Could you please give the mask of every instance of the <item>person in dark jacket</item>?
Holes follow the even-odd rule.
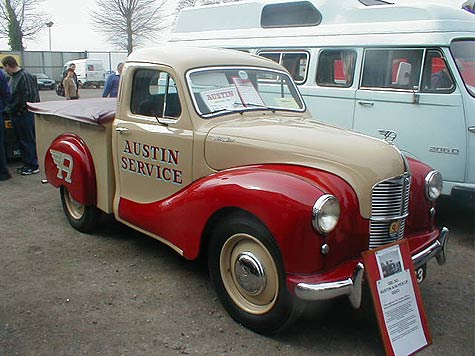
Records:
[[[105,97],[117,97],[120,80],[120,76],[124,65],[124,63],[119,63],[117,67],[117,73],[114,73],[110,74],[106,80],[102,96]]]
[[[14,130],[19,142],[24,166],[17,171],[23,175],[31,175],[39,172],[36,146],[34,114],[27,110],[27,102],[40,102],[38,86],[36,78],[21,68],[16,60],[13,56],[7,56],[2,59],[2,63],[6,71],[11,77],[10,87],[12,96],[11,102],[6,106],[5,111],[11,118]]]
[[[6,153],[5,148],[5,127],[4,114],[5,106],[9,103],[11,99],[11,95],[6,75],[0,69],[0,181],[8,180],[11,176],[8,170]]]

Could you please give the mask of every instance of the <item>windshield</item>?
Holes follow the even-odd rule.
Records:
[[[42,73],[38,73],[34,75],[39,79],[48,79],[47,75]]]
[[[219,67],[193,70],[187,74],[187,80],[196,110],[201,116],[207,118],[228,113],[255,110],[269,110],[304,111],[304,105],[300,95],[292,79],[284,72],[261,68],[235,67]]]
[[[468,40],[459,40],[453,41],[450,47],[451,52],[455,60],[458,70],[459,71],[467,89],[471,95],[475,97],[475,39],[470,39]]]

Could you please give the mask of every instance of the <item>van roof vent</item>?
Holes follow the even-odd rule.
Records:
[[[262,10],[261,17],[261,26],[264,28],[287,27],[291,27],[316,26],[320,24],[322,20],[322,15],[314,6],[310,1],[298,1],[296,2],[278,3],[265,5]]]
[[[393,2],[381,0],[357,0],[364,5],[368,6],[381,5],[391,5],[395,3]]]

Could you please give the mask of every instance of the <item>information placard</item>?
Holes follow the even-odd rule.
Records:
[[[367,279],[370,288],[379,325],[385,349],[387,355],[396,356],[404,356],[411,355],[428,345],[432,342],[423,305],[420,291],[417,283],[407,240],[402,240],[377,249],[364,252],[363,255]]]

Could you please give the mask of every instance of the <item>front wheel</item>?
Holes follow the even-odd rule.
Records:
[[[238,215],[221,222],[214,231],[209,246],[209,264],[211,280],[224,307],[235,320],[250,329],[262,334],[275,334],[290,325],[300,313],[302,306],[288,291],[286,286],[282,260],[275,240],[263,225],[250,217]]]
[[[71,196],[67,188],[61,185],[60,189],[60,193],[62,205],[65,214],[69,222],[73,227],[79,231],[85,233],[90,233],[97,224],[99,216],[99,210],[94,206],[86,206],[74,200]]]

